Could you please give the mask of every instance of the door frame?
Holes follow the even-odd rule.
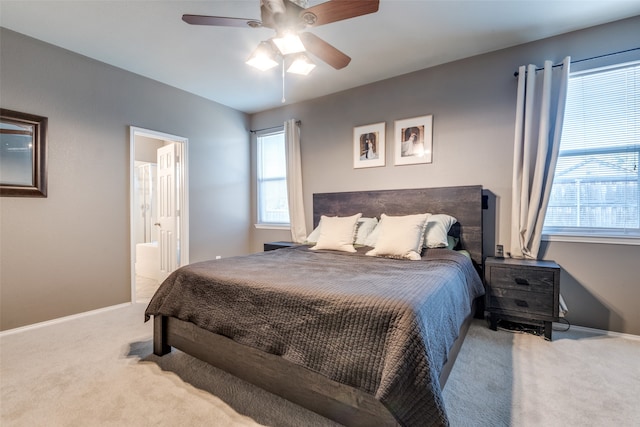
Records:
[[[179,144],[182,148],[180,153],[182,165],[179,176],[182,196],[178,202],[180,214],[180,267],[189,263],[189,189],[188,178],[189,174],[188,149],[188,138],[178,136],[133,126],[129,126],[130,152],[129,182],[130,228],[130,272],[131,302],[136,303],[136,288],[135,255],[136,251],[134,213],[134,205],[135,189],[134,185],[135,171],[135,142],[136,136],[142,136],[150,138],[173,142]]]

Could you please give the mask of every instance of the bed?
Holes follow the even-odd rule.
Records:
[[[427,212],[450,214],[458,220],[448,233],[457,240],[456,249],[426,249],[419,260],[413,261],[367,256],[371,248],[365,246],[348,253],[326,250],[311,250],[307,245],[185,266],[170,275],[154,296],[145,312],[146,320],[154,316],[154,354],[162,356],[174,347],[293,402],[347,426],[449,425],[441,393],[483,292],[479,271],[482,264],[482,188],[478,186],[313,194],[314,227],[318,226],[322,217],[347,217],[358,213],[365,217],[412,215]]]

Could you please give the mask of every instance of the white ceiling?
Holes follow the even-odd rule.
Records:
[[[180,19],[184,13],[260,19],[259,0],[165,1],[146,0],[128,1],[85,0],[81,1],[12,1],[0,0],[0,25],[4,27],[201,96],[242,111],[251,113],[281,106],[282,82],[279,67],[263,73],[243,63],[259,42],[272,36],[272,30],[264,29],[189,26]],[[336,70],[317,59],[317,68],[306,77],[287,74],[286,80],[286,104],[317,97],[459,59],[640,14],[639,0],[439,0],[381,0],[377,13],[325,25],[310,31],[352,57],[351,63],[343,70]],[[309,6],[324,2],[320,0],[309,0]]]

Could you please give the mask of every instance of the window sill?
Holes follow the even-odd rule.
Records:
[[[640,237],[631,236],[627,237],[625,236],[609,236],[587,235],[554,234],[542,234],[542,241],[554,241],[563,242],[584,243],[606,244],[625,245],[640,245]]]
[[[254,224],[255,229],[261,229],[282,230],[290,230],[290,225],[288,224],[281,224],[283,225],[277,224]]]

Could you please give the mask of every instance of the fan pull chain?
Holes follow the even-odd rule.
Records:
[[[283,55],[282,60],[282,98],[281,102],[284,103],[286,102],[285,95],[285,59]]]

